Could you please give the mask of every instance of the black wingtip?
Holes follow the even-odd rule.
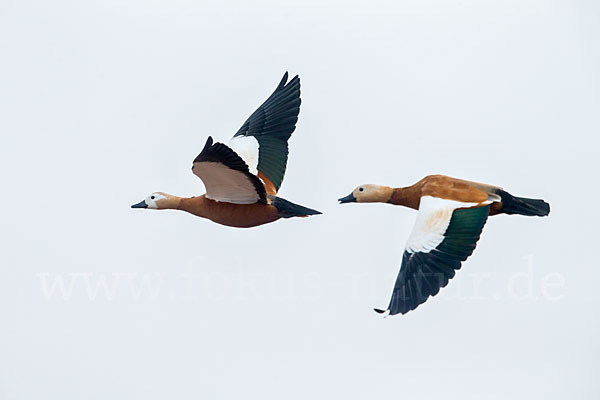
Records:
[[[195,162],[199,161],[200,158],[203,153],[212,147],[213,143],[213,140],[211,136],[209,136],[206,141],[205,145],[199,155],[195,158],[193,162]]]
[[[278,88],[283,88],[287,82],[288,78],[288,71],[286,71],[283,76],[278,86]]]
[[[383,314],[387,312],[389,310],[385,310],[374,308],[374,311],[380,314]]]

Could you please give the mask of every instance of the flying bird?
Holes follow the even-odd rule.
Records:
[[[547,216],[551,210],[549,204],[542,200],[516,197],[496,186],[463,180],[440,175],[428,176],[411,186],[399,188],[369,184],[359,186],[349,195],[339,199],[340,203],[370,203],[377,202],[403,206],[418,210],[416,221],[405,248],[399,273],[396,280],[389,305],[386,310],[374,309],[378,312],[392,315],[400,313],[404,314],[416,308],[431,296],[435,296],[441,288],[446,286],[464,261],[472,254],[489,215],[508,214],[516,214],[528,216]]]
[[[288,141],[296,126],[301,102],[300,95],[300,81],[298,75],[289,81],[287,71],[278,86],[268,99],[247,119],[230,141],[228,145],[216,142],[209,136],[203,149],[193,162],[192,172],[202,180],[206,189],[206,194],[189,198],[184,198],[160,192],[152,193],[144,200],[130,207],[134,208],[157,209],[174,209],[181,210],[223,225],[243,228],[252,227],[276,221],[281,218],[305,217],[322,213],[315,210],[298,205],[277,196],[284,177],[288,156]]]

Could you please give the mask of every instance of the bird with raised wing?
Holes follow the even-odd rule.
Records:
[[[516,214],[528,216],[547,216],[551,210],[549,204],[542,200],[516,197],[496,186],[463,180],[440,175],[428,176],[411,186],[399,188],[369,184],[359,186],[349,195],[339,199],[340,203],[386,203],[403,206],[418,210],[416,221],[405,248],[399,273],[396,280],[388,308],[377,312],[393,315],[399,313],[404,314],[416,308],[431,296],[435,296],[441,288],[446,286],[464,261],[473,253],[488,216],[502,214]]]
[[[281,218],[305,217],[322,213],[315,210],[295,204],[276,195],[284,178],[288,156],[288,140],[296,128],[301,100],[300,95],[300,81],[298,75],[289,81],[287,71],[278,86],[268,99],[252,114],[233,137],[228,145],[214,141],[209,136],[203,149],[193,162],[192,172],[202,180],[206,189],[206,194],[189,198],[184,198],[160,192],[152,193],[144,200],[131,208],[158,209],[174,209],[181,210],[226,226],[239,227],[252,227],[276,221]]]

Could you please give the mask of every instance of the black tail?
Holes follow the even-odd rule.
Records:
[[[306,217],[312,215],[318,215],[323,213],[316,210],[295,204],[289,201],[282,198],[273,196],[269,196],[272,205],[276,207],[279,213],[282,218],[301,217]]]
[[[501,196],[502,204],[501,213],[510,214],[516,214],[528,216],[547,216],[550,212],[550,205],[541,199],[533,199],[518,197],[512,195],[502,190],[497,190],[497,194]]]

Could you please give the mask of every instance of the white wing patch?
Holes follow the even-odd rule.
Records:
[[[233,137],[227,145],[234,151],[245,161],[249,168],[250,173],[257,175],[258,171],[257,169],[259,156],[259,144],[257,140],[254,136],[240,136],[236,137]]]
[[[242,172],[231,169],[224,165],[218,162],[198,162],[194,164],[193,173],[200,177],[206,188],[206,197],[212,200],[237,204],[252,204],[257,202],[260,198],[252,182],[247,175]]]
[[[466,208],[478,205],[477,203],[467,203],[450,200],[442,199],[430,196],[423,196],[421,199],[416,221],[405,248],[407,252],[414,253],[418,252],[427,253],[436,248],[444,239],[444,235],[447,229],[451,219],[453,211],[458,208]]]

